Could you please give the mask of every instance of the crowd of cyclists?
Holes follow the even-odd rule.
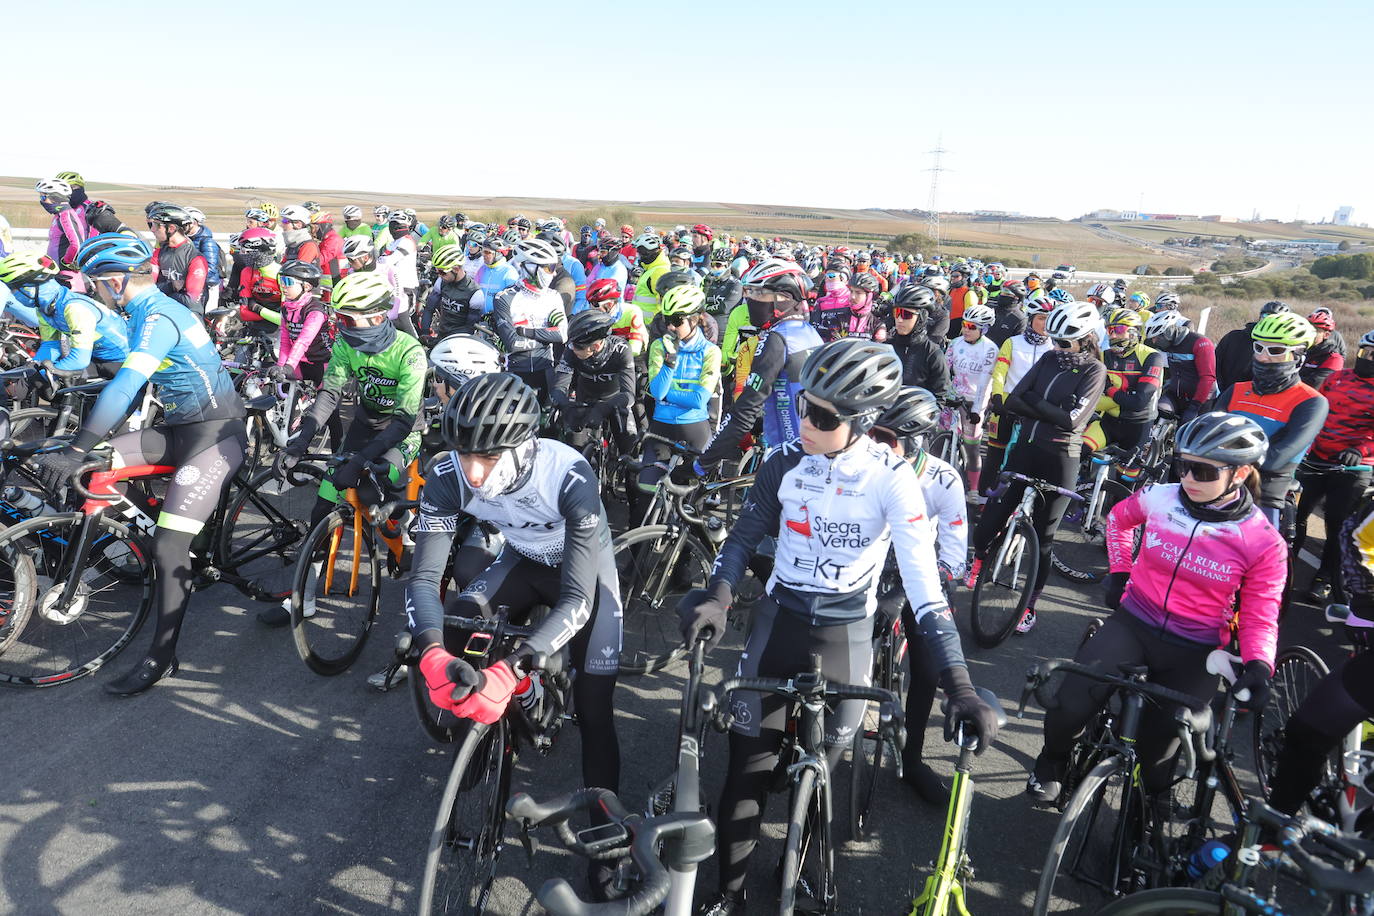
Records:
[[[1078,299],[1061,272],[1012,278],[1003,264],[876,248],[737,237],[708,226],[566,226],[561,219],[515,216],[499,226],[444,212],[427,224],[410,208],[257,204],[223,249],[197,208],[156,200],[144,209],[148,241],[67,171],[36,185],[52,220],[47,249],[2,252],[0,286],[6,320],[38,330],[35,365],[109,380],[70,442],[35,459],[53,501],[99,448],[121,465],[174,465],[155,532],[156,632],[148,656],[105,689],[133,696],[177,671],[177,643],[190,593],[190,548],[247,449],[244,402],[223,357],[241,334],[263,339],[277,356],[268,378],[308,382],[316,394],[295,438],[272,459],[284,476],[324,437],[336,458],[321,483],[311,521],[321,518],[374,467],[398,481],[418,457],[425,471],[404,598],[409,627],[421,648],[417,669],[374,675],[374,687],[420,676],[435,706],[488,723],[529,686],[533,662],[570,648],[586,785],[618,790],[621,764],[614,717],[622,613],[605,494],[583,454],[588,441],[603,441],[643,467],[623,495],[631,526],[660,482],[683,486],[737,471],[747,451],[762,455],[748,499],[724,539],[708,585],[688,592],[678,609],[684,642],[721,640],[747,574],[766,584],[752,607],[740,675],[790,677],[819,655],[828,679],[867,684],[876,615],[902,620],[913,651],[903,778],[929,803],[947,799],[946,783],[921,757],[937,684],[948,699],[948,716],[991,745],[998,720],[971,684],[949,595],[975,583],[1024,486],[1007,471],[1073,491],[1093,455],[1109,450],[1130,480],[1163,421],[1175,428],[1167,479],[1135,490],[1109,513],[1103,622],[1076,659],[1105,669],[1142,664],[1153,681],[1208,703],[1218,688],[1204,661],[1214,648],[1235,644],[1251,709],[1263,706],[1308,519],[1322,504],[1327,536],[1307,597],[1350,605],[1352,633],[1374,628],[1374,329],[1348,351],[1329,308],[1305,314],[1269,301],[1253,322],[1213,342],[1195,328],[1174,292],[1132,292],[1125,280],[1094,284]],[[743,890],[788,713],[783,700],[755,695],[732,729],[719,821],[720,883],[702,913],[744,913]],[[1275,805],[1296,812],[1342,733],[1374,712],[1370,654],[1360,654],[1322,685],[1322,698],[1290,721]],[[447,647],[442,616],[457,604],[476,617],[499,606],[551,608],[516,654],[478,670]],[[1061,687],[1026,788],[1040,802],[1058,801],[1069,753],[1104,696],[1071,676]],[[1042,561],[1015,630],[1032,634],[1068,496],[1048,496],[1033,510]],[[1142,727],[1142,777],[1147,788],[1166,784],[1178,748],[1171,718],[1153,709]],[[858,727],[864,704],[847,700],[827,718],[827,742],[837,760]],[[123,423],[147,384],[162,404],[158,422],[127,432]],[[955,436],[963,460],[956,470],[927,449],[939,431]],[[484,536],[453,551],[460,517],[477,518]],[[258,615],[268,627],[289,622],[289,600]],[[605,868],[592,866],[591,892],[607,894]],[[691,451],[670,471],[667,440]],[[879,587],[891,555],[901,587]],[[442,406],[432,423],[421,404],[433,395]],[[442,596],[450,574],[465,588]]]

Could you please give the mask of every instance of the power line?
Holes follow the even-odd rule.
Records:
[[[940,217],[938,205],[938,189],[940,174],[944,171],[948,171],[942,165],[942,156],[947,152],[942,145],[942,135],[939,136],[936,149],[927,151],[927,155],[934,155],[933,166],[924,170],[931,173],[931,180],[928,204],[927,234],[933,241],[936,251],[932,253],[932,257],[938,255],[940,244]]]

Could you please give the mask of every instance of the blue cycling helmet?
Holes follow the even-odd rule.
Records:
[[[127,273],[139,270],[149,264],[153,255],[152,249],[142,238],[120,233],[103,233],[88,240],[80,247],[76,260],[76,267],[84,274],[95,276],[111,273]]]
[[[1076,301],[1074,297],[1064,289],[1057,287],[1049,291],[1049,297],[1058,302],[1072,302]]]

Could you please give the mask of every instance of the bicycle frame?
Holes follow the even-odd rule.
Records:
[[[956,766],[940,852],[933,873],[928,876],[921,893],[912,902],[911,916],[947,916],[951,911],[951,903],[960,916],[970,916],[965,900],[963,882],[972,878],[973,874],[966,850],[969,815],[974,794],[971,772],[972,768],[973,747],[965,743],[964,726],[961,722],[956,731],[955,742],[961,748]]]
[[[401,564],[406,547],[402,538],[400,528],[389,525],[381,510],[392,504],[384,504],[375,510],[364,505],[356,488],[350,488],[345,493],[345,501],[352,507],[351,534],[352,563],[349,575],[348,597],[356,596],[361,569],[358,559],[362,554],[362,544],[365,526],[372,526],[396,563]],[[332,593],[335,577],[335,562],[344,532],[343,527],[338,527],[331,536],[328,558],[324,579],[324,594]],[[413,460],[408,468],[408,476],[405,492],[405,502],[416,503],[424,482],[419,472],[418,460]]]

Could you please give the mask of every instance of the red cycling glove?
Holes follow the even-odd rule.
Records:
[[[452,711],[457,715],[486,724],[493,724],[503,715],[520,679],[504,659],[476,672],[479,682],[467,697],[452,705]]]
[[[445,710],[456,711],[454,706],[468,697],[479,682],[480,676],[472,666],[454,657],[441,646],[435,644],[425,651],[418,665],[428,688],[431,702],[436,706]]]

